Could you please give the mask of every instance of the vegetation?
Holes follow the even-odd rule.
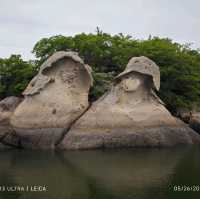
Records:
[[[0,97],[1,99],[9,96],[15,95],[13,96],[20,96],[22,91],[24,90],[28,83],[32,78],[35,74],[36,70],[34,65],[30,62],[27,62],[23,61],[20,55],[11,55],[9,58],[5,59],[0,59]]]
[[[79,34],[72,37],[68,37],[60,35],[41,39],[34,47],[33,52],[38,60],[34,61],[36,66],[28,62],[24,62],[19,56],[12,56],[8,59],[1,59],[0,63],[1,83],[0,90],[3,97],[10,95],[19,95],[35,72],[37,67],[56,51],[64,50],[65,51],[70,50],[77,51],[82,58],[93,68],[94,85],[90,93],[90,100],[95,100],[105,92],[110,87],[108,86],[116,75],[123,71],[131,57],[144,55],[155,61],[160,66],[161,74],[161,88],[158,94],[171,111],[175,112],[180,108],[188,108],[190,109],[195,105],[200,103],[200,51],[191,49],[189,45],[182,45],[174,42],[167,38],[149,37],[149,40],[137,40],[128,35],[119,34],[112,36],[97,29],[97,34]]]

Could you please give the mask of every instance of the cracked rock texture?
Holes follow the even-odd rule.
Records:
[[[108,92],[93,104],[90,108],[72,127],[58,146],[60,149],[84,149],[105,148],[128,147],[152,147],[173,146],[183,144],[189,144],[200,143],[200,136],[185,124],[171,115],[168,110],[164,107],[163,103],[154,92],[153,89],[159,89],[160,81],[159,83],[160,75],[158,66],[146,57],[137,57],[130,60],[124,72],[117,77],[110,91]]]
[[[85,65],[82,59],[74,52],[65,52],[61,51],[53,54],[41,67],[39,72],[29,84],[23,93],[24,95],[24,100],[17,108],[11,118],[11,124],[17,136],[20,136],[20,143],[23,148],[40,149],[54,148],[60,141],[74,121],[82,115],[88,109],[88,93],[93,81],[91,74],[91,68],[87,65]]]

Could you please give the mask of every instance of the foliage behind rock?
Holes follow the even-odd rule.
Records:
[[[66,51],[70,50],[77,51],[87,64],[89,64],[93,69],[94,85],[90,93],[90,100],[93,101],[100,97],[105,92],[109,89],[109,86],[115,76],[124,70],[129,59],[134,56],[146,56],[153,60],[160,67],[161,75],[161,88],[158,94],[162,100],[166,103],[167,107],[173,112],[180,108],[186,108],[191,109],[195,103],[195,106],[200,103],[200,51],[191,49],[189,45],[182,45],[174,42],[167,38],[150,37],[146,40],[137,40],[128,35],[119,34],[114,36],[104,33],[97,28],[97,34],[86,34],[84,33],[73,36],[65,36],[59,35],[48,38],[44,38],[37,42],[33,49],[33,52],[37,59],[35,62],[37,67],[40,66],[45,60],[55,52],[62,50]],[[28,62],[23,62],[19,56],[14,63],[10,65],[9,59],[6,63],[10,71],[5,73],[2,63],[5,60],[0,61],[1,82],[0,86],[1,96],[5,97],[11,95],[20,93],[28,82],[34,72],[36,67],[30,66]]]
[[[36,70],[36,68],[33,63],[29,62],[23,61],[20,55],[11,55],[9,58],[5,59],[0,59],[0,99],[2,99],[9,96],[20,96],[22,92],[26,87],[29,82],[35,74]]]

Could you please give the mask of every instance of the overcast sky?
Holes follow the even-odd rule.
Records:
[[[147,38],[150,34],[153,36],[168,37],[176,41],[183,43],[194,43],[192,48],[200,48],[200,0],[0,0],[0,57],[7,57],[11,54],[22,54],[23,58],[28,59],[35,57],[30,53],[35,43],[42,38],[60,34],[67,35],[72,35],[83,32],[89,33],[90,32],[94,33],[97,26],[104,31],[112,34],[121,33],[132,35],[134,38],[143,39]]]

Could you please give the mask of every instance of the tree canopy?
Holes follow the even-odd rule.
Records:
[[[36,70],[36,67],[31,62],[27,62],[23,61],[20,55],[12,55],[8,58],[4,59],[0,59],[0,99],[5,98],[5,97],[14,95],[15,96],[20,96],[22,91],[23,91],[29,82],[35,74]]]
[[[62,50],[66,51],[71,50],[78,52],[85,62],[91,66],[93,70],[94,85],[90,93],[90,100],[93,101],[102,95],[108,89],[114,77],[118,74],[123,71],[130,58],[134,56],[146,56],[155,61],[160,68],[161,74],[161,88],[158,94],[170,110],[175,112],[179,108],[187,108],[191,109],[195,105],[200,104],[200,51],[191,49],[189,45],[182,45],[174,42],[167,38],[150,37],[146,40],[137,40],[128,35],[118,34],[113,36],[103,32],[98,29],[96,34],[87,34],[83,33],[73,36],[66,36],[60,35],[44,38],[37,42],[33,49],[33,52],[37,59],[34,66],[28,62],[24,62],[19,56],[12,56],[8,59],[1,59],[0,64],[0,71],[6,70],[2,68],[8,67],[9,75],[1,72],[1,95],[5,96],[8,95],[19,94],[33,75],[37,67],[41,65],[45,60],[55,52]]]

